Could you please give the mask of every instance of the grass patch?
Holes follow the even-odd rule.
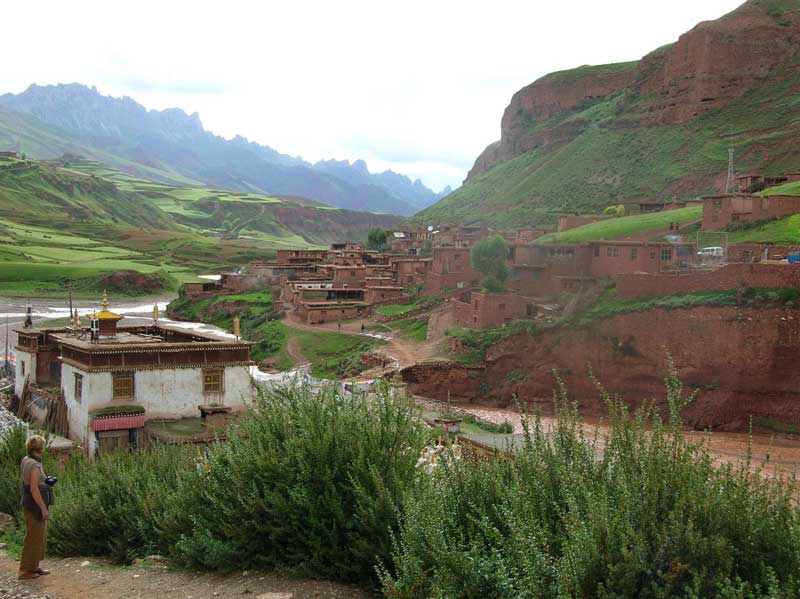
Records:
[[[302,353],[308,358],[311,363],[310,373],[315,377],[336,379],[356,376],[367,368],[359,361],[362,354],[385,345],[383,341],[367,337],[331,332],[315,332],[297,329],[293,329],[290,334],[295,338]]]
[[[420,343],[424,342],[427,338],[427,334],[428,324],[427,320],[419,320],[411,318],[390,323],[392,329],[396,331],[404,337]]]
[[[533,243],[572,243],[597,240],[615,239],[651,230],[655,231],[667,228],[672,222],[685,223],[693,221],[702,217],[702,206],[689,206],[684,208],[660,212],[608,219],[585,225],[559,233],[550,233],[539,238]]]

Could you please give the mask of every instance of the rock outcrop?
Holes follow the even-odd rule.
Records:
[[[468,179],[502,162],[537,148],[549,149],[568,143],[583,131],[588,122],[580,118],[569,119],[557,118],[575,114],[601,100],[620,94],[618,118],[621,126],[686,123],[708,111],[722,107],[746,93],[754,84],[771,76],[780,76],[779,70],[800,48],[800,10],[787,10],[779,0],[750,0],[734,11],[714,21],[703,22],[679,38],[675,44],[656,50],[639,61],[592,67],[586,66],[545,76],[515,93],[501,120],[501,140],[489,145],[477,159],[469,174]]]

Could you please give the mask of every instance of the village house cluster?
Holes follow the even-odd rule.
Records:
[[[278,250],[275,262],[252,262],[244,272],[222,274],[219,281],[185,284],[184,293],[191,298],[270,287],[279,306],[309,325],[367,317],[377,305],[405,303],[417,295],[446,298],[451,306],[457,324],[481,329],[523,318],[534,318],[541,303],[558,301],[562,294],[582,292],[613,279],[624,297],[676,293],[684,289],[729,289],[748,284],[748,278],[760,281],[766,286],[779,287],[794,279],[794,272],[780,268],[795,248],[750,243],[721,248],[698,248],[693,239],[680,237],[678,223],[659,234],[672,241],[652,241],[653,232],[620,240],[589,241],[580,243],[542,243],[541,238],[549,233],[560,232],[614,216],[604,215],[562,215],[555,226],[496,232],[484,226],[408,227],[385,230],[388,249],[382,252],[367,250],[357,243],[340,243],[323,250]],[[784,216],[800,212],[799,196],[759,196],[752,193],[765,187],[800,180],[800,175],[791,174],[779,177],[740,176],[738,180],[739,192],[702,198],[703,214],[700,231],[720,229],[734,223]],[[507,243],[510,276],[504,293],[486,293],[479,287],[480,276],[471,267],[470,252],[475,243],[491,235],[501,235]],[[626,215],[665,211],[686,207],[686,201],[644,199],[625,203]],[[742,264],[758,265],[743,270]]]

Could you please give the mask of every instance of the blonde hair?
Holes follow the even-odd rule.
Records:
[[[38,435],[32,435],[27,441],[26,445],[26,449],[29,454],[34,453],[39,453],[43,451],[45,444],[45,440],[42,436]]]

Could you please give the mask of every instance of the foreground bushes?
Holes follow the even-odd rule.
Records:
[[[796,597],[800,591],[800,520],[792,502],[793,485],[785,481],[766,481],[749,473],[749,463],[739,468],[714,466],[703,444],[691,444],[682,437],[676,416],[668,427],[647,411],[631,416],[621,402],[606,398],[614,426],[605,442],[586,436],[575,410],[561,397],[561,418],[555,432],[545,433],[536,421],[514,462],[456,462],[421,482],[408,502],[394,550],[395,567],[380,570],[385,593],[390,597],[424,598],[487,597],[719,598]],[[680,386],[673,378],[667,385],[674,416],[681,407]],[[647,416],[653,429],[645,430]]]
[[[225,570],[237,568],[276,568],[299,571],[312,576],[344,580],[367,581],[375,577],[375,561],[390,558],[389,532],[416,476],[415,464],[426,435],[409,407],[390,399],[387,389],[373,397],[343,395],[331,387],[313,396],[308,390],[285,389],[264,391],[231,433],[227,442],[212,445],[204,455],[182,447],[161,447],[135,454],[111,453],[91,463],[82,459],[71,465],[60,488],[51,523],[51,548],[60,555],[110,555],[120,562],[158,551],[187,566]]]
[[[419,598],[671,598],[774,599],[800,596],[800,514],[793,504],[794,480],[762,479],[747,462],[738,468],[714,465],[704,444],[690,442],[681,435],[679,413],[684,401],[680,384],[672,377],[667,384],[671,418],[665,424],[649,409],[630,414],[620,401],[606,397],[612,426],[604,439],[584,430],[575,409],[562,394],[556,398],[561,412],[557,429],[546,433],[535,418],[513,460],[443,462],[431,472],[414,467],[425,437],[408,407],[380,394],[374,398],[344,396],[330,388],[316,396],[291,388],[264,392],[227,440],[200,453],[195,449],[164,447],[137,454],[111,454],[92,463],[79,459],[64,472],[51,524],[51,548],[63,555],[108,554],[121,561],[159,551],[187,567],[222,570],[248,568],[288,570],[310,576],[374,584],[377,577],[386,597]]]

